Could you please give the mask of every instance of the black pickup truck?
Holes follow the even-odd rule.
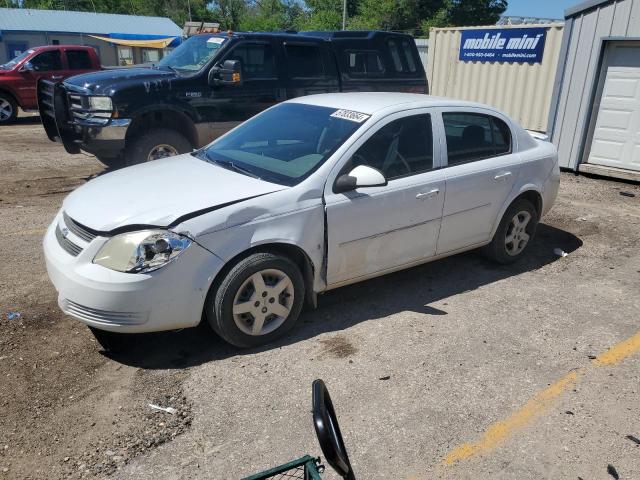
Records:
[[[298,96],[339,91],[394,91],[429,93],[425,74],[413,37],[395,33],[371,31],[343,31],[333,32],[204,34],[193,36],[152,67],[102,71],[75,76],[58,83],[41,79],[38,86],[38,101],[42,122],[50,140],[61,142],[69,153],[89,152],[109,166],[130,165],[187,152],[207,144],[234,126],[276,103]]]

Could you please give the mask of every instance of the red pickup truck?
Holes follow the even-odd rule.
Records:
[[[97,53],[93,47],[73,45],[53,45],[31,48],[7,63],[0,65],[0,126],[13,122],[17,116],[18,106],[24,110],[34,110],[38,109],[36,91],[38,79],[42,78],[59,81],[71,76],[102,69]]]

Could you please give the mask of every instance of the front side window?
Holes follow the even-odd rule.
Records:
[[[321,52],[319,47],[315,45],[306,45],[286,44],[285,47],[287,58],[288,71],[291,78],[315,78],[324,76],[324,71]]]
[[[271,45],[267,44],[242,44],[232,50],[225,60],[239,60],[241,63],[243,76],[245,80],[250,79],[272,79],[277,77],[274,55]]]
[[[62,69],[62,64],[60,51],[56,50],[52,50],[41,53],[36,56],[30,61],[35,71],[53,71]]]
[[[67,50],[66,53],[67,58],[68,66],[70,70],[88,70],[92,68],[91,60],[89,54],[86,50]]]
[[[430,114],[421,114],[406,117],[393,121],[380,129],[359,148],[352,158],[350,168],[360,165],[366,165],[377,169],[382,172],[386,179],[390,180],[427,171],[433,169],[433,138]]]
[[[511,152],[511,136],[509,128],[503,121],[495,117],[483,114],[460,112],[450,112],[442,114],[445,129],[448,157],[448,165],[455,165],[506,154]]]
[[[285,185],[295,185],[307,177],[321,165],[367,120],[353,121],[340,116],[340,109],[292,103],[284,103],[276,106],[249,120],[231,132],[195,154],[199,158],[224,167],[269,181]]]

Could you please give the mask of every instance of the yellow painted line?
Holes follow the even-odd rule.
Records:
[[[501,420],[489,426],[476,443],[465,443],[456,447],[443,458],[442,464],[448,467],[460,461],[492,450],[505,440],[516,430],[527,424],[550,407],[554,399],[576,383],[581,376],[585,373],[585,369],[579,369],[571,372],[542,391],[538,393],[532,398],[519,410],[510,415],[506,420]],[[594,367],[598,367],[614,365],[637,352],[640,351],[640,331],[633,336],[617,344],[595,358],[591,363]]]
[[[19,231],[0,234],[0,237],[17,236],[41,235],[43,235],[46,233],[46,229],[34,229],[32,230],[23,230]]]
[[[640,350],[640,332],[639,332],[625,341],[619,343],[605,352],[596,357],[592,362],[596,366],[602,366],[613,365],[618,363],[627,357],[630,356]]]
[[[484,433],[478,442],[461,444],[444,457],[443,461],[444,465],[452,465],[459,461],[484,452],[491,450],[506,439],[514,430],[521,427],[548,408],[553,400],[576,382],[582,371],[573,371],[537,394],[531,399],[519,410],[515,412],[505,420],[499,421],[490,426]]]

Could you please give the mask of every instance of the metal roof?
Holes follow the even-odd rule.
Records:
[[[593,9],[601,5],[613,2],[614,0],[586,0],[565,10],[565,18],[567,18],[581,14],[585,11]]]
[[[122,33],[152,35],[181,36],[183,30],[168,18],[113,14],[55,10],[19,9],[0,8],[0,31],[34,31],[75,33],[98,34]]]

